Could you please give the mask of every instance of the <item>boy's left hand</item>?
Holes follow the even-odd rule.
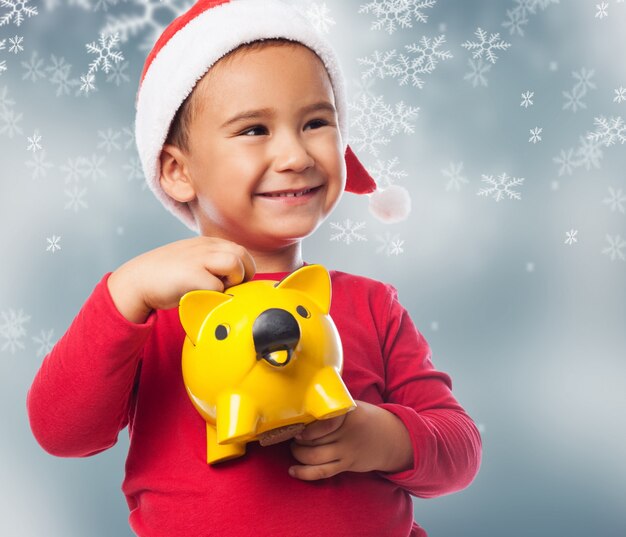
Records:
[[[394,473],[410,469],[413,464],[412,447],[408,431],[401,420],[392,413],[375,405],[356,400],[356,409],[339,417],[316,421],[309,424],[291,444],[292,455],[303,465],[291,466],[289,470],[291,476],[304,480],[316,480],[330,477],[344,471],[366,472],[375,470]]]

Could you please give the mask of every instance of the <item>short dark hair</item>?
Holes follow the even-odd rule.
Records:
[[[202,81],[202,78],[194,87],[192,91],[187,97],[177,111],[170,126],[165,143],[174,145],[185,151],[189,151],[189,135],[191,122],[197,114],[200,102],[197,96],[197,90]],[[223,62],[229,62],[237,54],[259,50],[274,45],[302,45],[298,42],[282,38],[269,38],[242,44],[228,53],[217,61],[212,67]]]

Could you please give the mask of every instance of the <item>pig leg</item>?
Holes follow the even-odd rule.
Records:
[[[225,444],[233,442],[248,442],[256,436],[257,426],[259,418],[257,407],[252,398],[244,393],[222,393],[218,398],[216,407],[217,441],[220,444]]]
[[[225,445],[218,444],[217,439],[217,435],[215,427],[207,422],[206,424],[207,440],[207,463],[212,464],[225,461],[234,458],[245,455],[246,447],[245,443],[233,443]]]
[[[325,367],[316,373],[307,389],[304,402],[305,406],[305,411],[317,419],[324,419],[338,416],[356,408],[356,404],[350,395],[341,378],[335,369],[331,367]]]

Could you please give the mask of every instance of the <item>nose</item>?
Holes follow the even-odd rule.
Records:
[[[290,133],[285,133],[276,139],[276,149],[275,166],[277,171],[292,171],[297,173],[301,173],[314,165],[315,161],[309,152],[304,142],[300,136]]]
[[[299,326],[292,314],[285,310],[277,308],[270,308],[259,315],[253,323],[252,332],[255,349],[257,356],[257,360],[265,360],[273,366],[280,367],[287,365],[291,359],[294,350],[300,338]]]

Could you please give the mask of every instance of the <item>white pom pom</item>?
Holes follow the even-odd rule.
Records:
[[[383,190],[377,190],[370,195],[369,205],[369,209],[372,214],[381,221],[385,223],[396,223],[405,220],[411,212],[411,199],[408,190],[401,186],[397,185],[391,185]]]

